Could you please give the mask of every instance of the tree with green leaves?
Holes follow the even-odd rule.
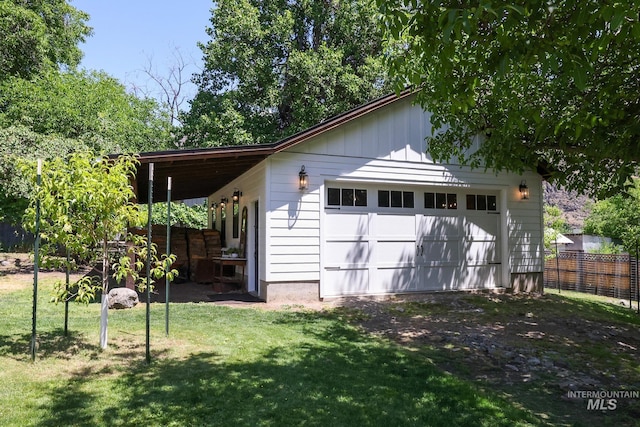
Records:
[[[633,253],[640,242],[640,179],[633,179],[633,186],[624,194],[618,194],[595,203],[589,216],[585,219],[584,228],[584,233],[607,237],[623,241],[624,249]]]
[[[70,71],[65,73],[51,72],[44,73],[27,80],[20,78],[10,78],[0,82],[0,128],[8,128],[14,126],[23,126],[39,134],[78,140],[93,151],[107,153],[132,153],[161,150],[169,147],[171,126],[168,116],[153,99],[141,99],[127,93],[125,87],[115,79],[102,72]]]
[[[472,165],[516,171],[540,167],[551,171],[551,180],[568,188],[599,195],[614,193],[628,183],[640,160],[640,80],[637,75],[640,65],[640,1],[604,2],[569,0],[550,1],[544,0],[443,3],[439,1],[376,0],[386,38],[388,62],[397,90],[413,85],[419,92],[419,101],[425,109],[433,113],[432,122],[439,131],[429,139],[429,150],[436,159],[445,160],[458,157]],[[469,150],[479,134],[484,142],[478,151]]]
[[[64,157],[71,152],[89,150],[100,153],[135,153],[145,151],[154,151],[169,148],[171,126],[168,116],[153,99],[140,99],[127,93],[123,85],[105,73],[72,71],[61,73],[50,71],[27,80],[13,76],[0,81],[0,210],[0,219],[15,223],[19,221],[27,193],[26,182],[15,167],[16,157],[52,159],[56,157]]]
[[[367,0],[334,1],[282,0],[246,0],[234,1],[217,1],[212,13],[211,26],[207,31],[211,39],[205,44],[201,44],[205,60],[204,70],[194,79],[198,86],[198,93],[192,101],[190,111],[182,115],[183,135],[188,146],[211,146],[271,142],[290,135],[372,99],[388,91],[386,70],[382,62],[382,38],[377,26],[374,4]]]
[[[74,8],[65,0],[32,1],[10,0],[0,2],[0,141],[0,220],[18,224],[26,204],[27,182],[15,166],[17,158],[33,159],[37,158],[50,159],[76,151],[90,150],[101,153],[127,153],[162,150],[170,146],[171,125],[168,114],[153,99],[140,99],[127,93],[124,86],[104,73],[75,70],[83,55],[78,45],[91,35],[91,28],[86,25],[89,15]]]
[[[144,237],[128,235],[127,226],[140,225],[142,217],[137,205],[133,202],[136,196],[129,181],[136,171],[137,160],[133,156],[123,155],[115,159],[97,156],[89,151],[71,154],[67,160],[59,157],[45,163],[42,169],[41,186],[37,186],[35,162],[24,162],[20,165],[24,175],[28,177],[33,189],[29,206],[26,210],[23,223],[26,229],[35,231],[38,217],[40,234],[43,243],[41,247],[43,256],[56,254],[61,246],[67,249],[74,257],[93,262],[99,261],[102,265],[101,283],[95,283],[91,276],[86,276],[75,284],[74,290],[64,289],[60,283],[57,287],[56,301],[72,298],[85,303],[94,299],[98,290],[102,296],[102,308],[100,342],[102,349],[107,347],[107,313],[110,270],[109,242],[129,240],[134,242],[132,249],[140,259],[132,264],[128,255],[124,254],[118,261],[114,275],[118,279],[124,279],[129,273],[139,280],[143,264],[142,260],[147,259],[147,246]],[[159,259],[154,251],[152,275],[157,278],[168,274],[171,280],[177,272],[169,269],[175,260],[175,256],[165,254]],[[39,216],[36,207],[38,203],[40,207]]]
[[[138,98],[127,93],[123,85],[105,73],[69,71],[62,73],[49,71],[26,80],[15,76],[0,80],[0,199],[0,220],[18,223],[25,205],[26,190],[25,181],[15,167],[16,157],[51,159],[59,156],[64,157],[70,152],[90,150],[100,153],[133,153],[166,149],[171,147],[171,124],[168,116],[155,100]]]
[[[8,77],[30,78],[49,70],[57,70],[62,66],[74,68],[81,62],[82,52],[77,45],[84,40],[91,34],[92,30],[85,22],[90,18],[87,14],[73,7],[65,0],[2,0],[0,4],[0,71],[0,81]]]

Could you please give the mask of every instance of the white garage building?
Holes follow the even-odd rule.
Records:
[[[247,264],[244,272],[247,289],[270,302],[284,297],[307,299],[433,291],[509,288],[519,291],[541,291],[544,257],[543,240],[541,175],[534,171],[523,174],[499,173],[452,164],[435,163],[427,154],[425,137],[431,134],[429,115],[413,103],[413,94],[385,97],[326,121],[297,135],[272,145],[198,150],[190,152],[202,159],[213,156],[207,167],[213,181],[221,163],[229,166],[252,155],[252,161],[225,177],[207,197],[213,208],[210,220],[212,228],[221,229],[224,216],[226,246],[238,246],[241,234],[246,237]],[[231,219],[246,207],[246,233],[238,233],[238,215]],[[142,157],[142,162],[162,162],[164,157],[158,153]],[[299,179],[303,170],[309,185],[300,190]],[[172,152],[173,166],[180,165],[181,152]],[[524,199],[520,188],[523,183],[527,185],[528,198]],[[236,205],[230,203],[234,192],[240,197]],[[222,199],[230,201],[223,208]]]

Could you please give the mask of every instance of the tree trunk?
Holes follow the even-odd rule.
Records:
[[[103,260],[102,277],[103,285],[102,289],[101,308],[100,335],[100,345],[103,350],[107,348],[108,324],[108,304],[109,306],[108,297],[108,276],[109,268],[108,263],[107,240],[106,237],[103,241]]]

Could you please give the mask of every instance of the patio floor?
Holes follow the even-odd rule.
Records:
[[[182,283],[171,283],[169,289],[169,301],[178,303],[197,302],[228,304],[266,304],[257,295],[239,290],[229,286],[221,291],[218,285],[215,289],[213,284],[204,284],[192,282],[184,282]],[[151,295],[151,302],[157,302],[164,303],[166,300],[166,288],[165,283],[162,279],[155,284],[155,288]],[[146,293],[139,294],[141,304],[146,301]]]

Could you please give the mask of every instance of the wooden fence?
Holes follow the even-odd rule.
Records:
[[[638,301],[638,259],[629,255],[594,254],[579,252],[560,252],[558,256],[545,260],[544,285],[548,289],[572,290],[617,298],[629,301]]]

